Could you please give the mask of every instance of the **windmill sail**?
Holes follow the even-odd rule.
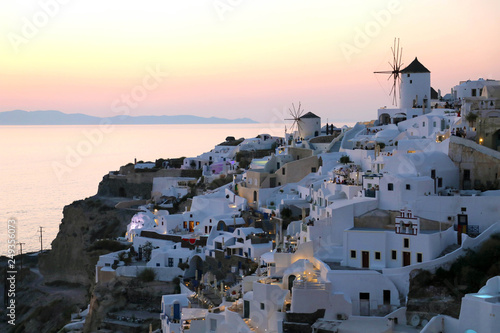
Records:
[[[294,109],[289,108],[289,112],[292,118],[284,119],[287,120],[292,120],[293,122],[290,129],[290,133],[293,135],[295,130],[296,131],[298,132],[298,138],[302,137],[302,133],[303,131],[301,123],[303,121],[300,119],[304,111],[301,107],[301,102],[299,102],[298,107],[296,109],[294,103],[292,103],[292,108]]]
[[[390,74],[387,80],[393,79],[393,84],[389,94],[392,98],[393,102],[393,105],[397,106],[397,98],[400,86],[401,76],[400,77],[401,69],[402,65],[403,67],[402,58],[402,46],[400,49],[399,42],[399,38],[394,38],[394,45],[391,49],[393,57],[392,62],[388,62],[392,70],[388,71],[376,71],[373,73],[380,74]]]

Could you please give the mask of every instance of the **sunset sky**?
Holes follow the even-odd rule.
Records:
[[[251,0],[192,0],[176,1],[158,0],[140,1],[118,0],[39,0],[35,1],[1,1],[0,6],[0,110],[57,110],[67,113],[83,113],[99,116],[112,116],[126,111],[131,115],[169,115],[186,114],[232,118],[249,117],[260,122],[271,122],[284,117],[291,103],[301,101],[306,111],[312,111],[324,119],[338,123],[374,119],[378,107],[391,105],[388,77],[372,74],[377,70],[388,70],[393,40],[399,36],[403,50],[403,63],[408,64],[416,57],[431,71],[432,86],[445,94],[461,80],[484,78],[500,79],[500,0],[413,1]]]

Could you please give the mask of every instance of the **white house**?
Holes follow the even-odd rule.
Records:
[[[189,191],[189,185],[194,184],[197,180],[196,178],[180,177],[153,177],[152,198],[157,202],[159,202],[162,196],[167,197],[171,197],[180,198],[186,195]]]
[[[354,227],[344,232],[344,258],[342,265],[351,267],[377,269],[408,266],[413,264],[420,263],[434,259],[446,248],[450,245],[455,244],[457,240],[456,232],[451,228],[442,231],[438,230],[424,230],[420,228],[420,222],[418,217],[414,216],[411,210],[407,209],[402,209],[398,218],[396,218],[394,230],[390,230],[377,228],[366,228]]]

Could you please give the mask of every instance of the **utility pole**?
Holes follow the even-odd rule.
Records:
[[[43,251],[43,228],[45,228],[41,226],[38,228],[40,228],[39,230],[40,236],[39,236],[41,244],[41,248],[40,253],[44,252]]]
[[[23,256],[22,258],[23,253],[22,248],[23,250],[23,246],[25,243],[20,242],[16,244],[20,245],[20,264],[21,262],[20,269],[22,275],[23,267]]]

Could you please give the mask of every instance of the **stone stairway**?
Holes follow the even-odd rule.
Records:
[[[251,319],[247,318],[244,318],[243,320],[247,325],[250,329],[250,330],[254,332],[258,332],[257,328],[254,327],[251,322]]]

